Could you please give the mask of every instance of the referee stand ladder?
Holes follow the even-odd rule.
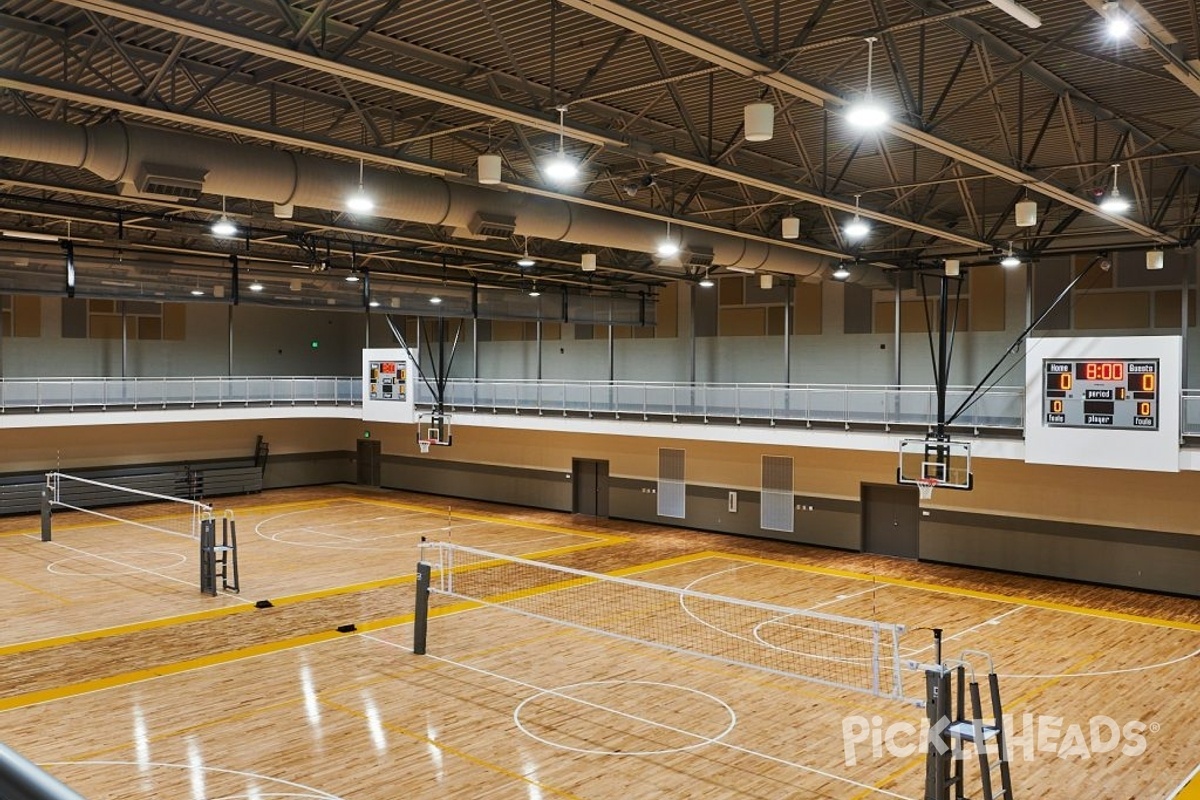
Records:
[[[965,742],[973,745],[978,760],[981,800],[1014,800],[1009,757],[997,676],[990,655],[980,651],[965,650],[958,659],[941,660],[941,629],[934,629],[938,665],[926,666],[927,712],[930,726],[927,747],[925,800],[967,800]],[[987,679],[991,716],[984,718],[980,685],[970,658],[985,660],[987,664]],[[993,793],[994,776],[999,773],[1000,790]],[[967,694],[970,698],[970,716],[966,715]]]
[[[216,596],[218,578],[221,583],[221,590],[240,593],[237,550],[236,524],[232,509],[226,509],[222,517],[220,542],[217,541],[216,518],[208,514],[200,522],[200,586],[201,592],[210,596]]]

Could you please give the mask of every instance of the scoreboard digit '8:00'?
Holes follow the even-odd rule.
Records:
[[[1158,407],[1159,363],[1158,359],[1094,360],[1055,359],[1043,361],[1043,421],[1046,426],[1097,429],[1158,430]]]

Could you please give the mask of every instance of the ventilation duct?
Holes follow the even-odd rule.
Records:
[[[144,162],[139,169],[133,185],[138,196],[155,199],[196,201],[203,193],[206,171]]]
[[[711,267],[714,262],[714,254],[710,248],[692,245],[688,247],[681,253],[680,258],[682,264],[693,267],[706,269]]]
[[[182,194],[188,187],[179,181],[194,181],[200,175],[205,193],[272,203],[279,207],[294,205],[327,210],[342,210],[346,191],[359,183],[358,165],[264,146],[238,143],[176,130],[135,125],[117,121],[84,126],[24,116],[0,116],[0,157],[85,169],[104,180],[122,185],[126,191],[155,186]],[[567,242],[593,248],[608,247],[652,253],[662,233],[662,222],[555,198],[535,196],[440,178],[394,171],[367,169],[363,180],[377,198],[375,216],[468,231],[476,224],[481,232],[494,230],[488,221],[513,221],[504,234]],[[691,252],[712,251],[712,266],[736,266],[804,277],[819,275],[824,258],[804,251],[718,232],[683,228],[682,246]],[[164,175],[143,165],[171,165]],[[139,181],[140,174],[164,178],[161,182]]]

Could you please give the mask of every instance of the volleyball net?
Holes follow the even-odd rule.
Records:
[[[136,527],[198,540],[202,520],[212,516],[212,506],[197,501],[155,492],[133,486],[112,484],[59,472],[49,472],[46,477],[46,493],[49,503],[49,511],[69,510]],[[44,515],[43,538],[50,540],[50,515]],[[142,506],[135,510],[134,505]]]
[[[425,653],[430,595],[464,600],[568,627],[671,651],[882,697],[903,698],[900,647],[904,626],[710,594],[623,577],[599,574],[443,542],[428,542],[421,544],[413,652]]]

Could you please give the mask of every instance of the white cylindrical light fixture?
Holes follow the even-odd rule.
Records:
[[[767,141],[773,138],[774,108],[771,103],[759,102],[748,104],[744,107],[744,138],[748,141],[754,142]]]
[[[581,256],[581,270],[585,272],[592,272],[596,271],[597,265],[597,258],[595,253],[583,253]]]
[[[945,271],[945,275],[949,277],[956,277],[960,275],[960,261],[956,259],[946,259],[944,263]]]
[[[781,219],[782,235],[783,239],[795,239],[799,238],[800,232],[800,219],[790,215]]]
[[[761,290],[771,290],[773,287],[773,275],[768,273],[759,274],[759,285]]]
[[[1030,227],[1037,224],[1037,202],[1033,200],[1023,200],[1015,204],[1015,224],[1019,227]]]
[[[491,185],[500,183],[502,174],[501,169],[502,161],[500,155],[492,153],[485,153],[478,156],[477,162],[478,174],[478,182],[481,184]]]
[[[1161,270],[1164,265],[1164,252],[1161,250],[1150,250],[1146,252],[1146,269],[1151,270]]]

